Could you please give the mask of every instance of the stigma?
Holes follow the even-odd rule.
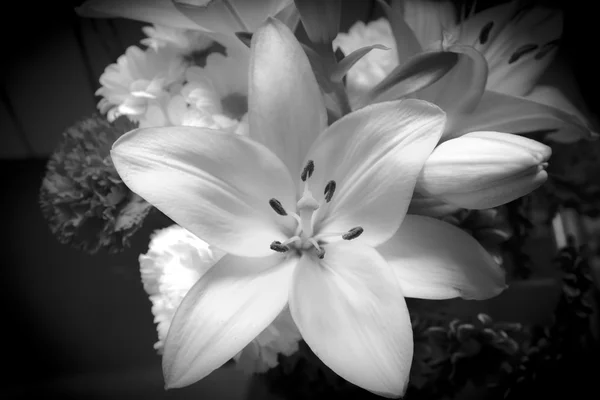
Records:
[[[297,226],[294,235],[282,242],[278,241],[273,241],[270,246],[271,250],[276,252],[285,253],[293,249],[300,253],[307,251],[313,252],[319,259],[323,259],[325,255],[325,250],[322,245],[332,242],[332,237],[336,237],[344,240],[352,240],[360,236],[363,232],[363,228],[359,226],[350,229],[346,232],[321,234],[315,234],[315,212],[324,205],[331,202],[336,189],[336,182],[330,179],[323,190],[324,198],[322,202],[316,200],[311,190],[310,181],[315,169],[314,161],[309,160],[303,169],[300,178],[304,185],[301,198],[296,202],[296,211],[286,210],[280,201],[274,198],[269,200],[269,204],[274,211],[281,217],[291,217],[296,220]]]

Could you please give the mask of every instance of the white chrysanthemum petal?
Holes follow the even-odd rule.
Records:
[[[166,124],[166,109],[162,109],[160,113],[156,113],[156,107],[160,108],[167,105],[161,98],[169,95],[170,86],[183,82],[185,70],[185,63],[173,48],[163,48],[156,50],[151,48],[144,51],[132,45],[115,63],[108,66],[100,78],[101,87],[95,94],[104,97],[98,104],[99,111],[109,113],[109,118],[115,115],[126,114],[132,119],[140,122],[140,126],[161,126]],[[148,114],[147,110],[151,105],[155,108]]]

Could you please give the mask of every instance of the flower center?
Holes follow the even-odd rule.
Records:
[[[326,253],[323,247],[323,239],[330,236],[336,236],[340,237],[344,240],[351,240],[356,238],[363,233],[363,227],[355,227],[346,232],[339,233],[315,235],[313,218],[315,211],[325,204],[330,202],[333,197],[336,187],[336,183],[333,179],[327,183],[324,189],[324,202],[320,203],[314,198],[310,189],[309,181],[314,171],[315,166],[313,161],[309,160],[306,165],[301,174],[301,179],[304,183],[304,188],[302,197],[298,201],[296,207],[297,212],[287,212],[278,200],[273,198],[269,200],[269,204],[278,215],[283,216],[290,216],[294,218],[298,224],[294,235],[283,242],[275,241],[271,243],[270,247],[273,251],[282,252],[287,252],[293,248],[299,252],[308,251],[314,249],[317,256],[322,259]]]

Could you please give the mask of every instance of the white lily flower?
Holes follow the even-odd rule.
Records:
[[[343,378],[376,394],[399,398],[406,390],[413,350],[412,331],[404,296],[439,299],[459,296],[478,300],[496,295],[505,288],[503,271],[473,238],[454,226],[428,217],[405,215],[419,173],[441,136],[445,122],[444,113],[434,105],[414,99],[375,104],[349,114],[328,127],[323,98],[304,51],[289,29],[273,18],[252,37],[249,100],[249,137],[190,127],[139,129],[119,138],[110,154],[124,183],[179,224],[210,244],[228,253],[191,288],[175,315],[165,343],[163,366],[167,387],[183,387],[203,378],[244,348],[277,317],[288,304],[294,321],[307,344],[324,363]]]
[[[424,51],[450,51],[461,55],[458,64],[444,77],[429,87],[413,93],[415,97],[430,101],[442,107],[449,115],[444,140],[477,130],[517,133],[536,131],[548,133],[548,138],[558,141],[569,142],[594,135],[587,122],[559,90],[545,91],[542,96],[534,94],[538,80],[553,59],[562,30],[562,16],[560,12],[540,7],[518,11],[518,2],[514,1],[484,10],[462,21],[456,21],[454,5],[448,1],[436,2],[425,0],[395,0],[392,5],[394,19],[390,22],[384,19],[369,23],[362,29],[351,28],[348,34],[339,34],[334,43],[347,54],[361,47],[381,43],[395,42],[396,53],[386,52],[370,52],[350,70],[347,77],[351,99],[356,107],[360,105],[360,99],[370,90],[364,83],[381,82],[381,68],[391,74],[394,68],[405,63],[412,57]],[[395,41],[394,36],[403,39]]]

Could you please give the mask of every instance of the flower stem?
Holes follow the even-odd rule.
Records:
[[[341,117],[351,112],[351,107],[349,101],[344,85],[341,83],[335,85],[334,94],[338,104],[341,112]]]

